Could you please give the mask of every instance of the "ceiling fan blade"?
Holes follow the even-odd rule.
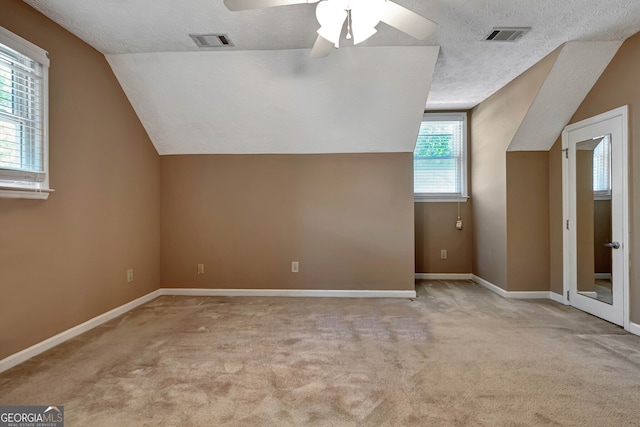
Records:
[[[321,0],[224,0],[224,4],[230,11],[234,11],[263,8],[281,6],[300,4],[316,3]]]
[[[319,35],[317,38],[312,50],[310,54],[310,58],[314,59],[316,58],[320,58],[328,56],[334,46],[332,42],[327,40],[323,37]]]
[[[417,39],[422,40],[429,36],[438,28],[438,24],[414,12],[388,0],[387,0],[384,9],[381,21],[396,28],[401,31],[406,33]]]

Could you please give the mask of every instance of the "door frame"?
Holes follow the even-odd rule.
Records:
[[[628,104],[612,110],[567,126],[562,133],[562,146],[563,156],[562,169],[563,181],[562,185],[563,205],[563,300],[565,305],[572,305],[569,296],[572,275],[570,271],[571,266],[576,265],[576,252],[571,250],[571,244],[576,224],[569,224],[572,213],[575,219],[575,207],[571,201],[568,189],[570,184],[568,151],[569,147],[569,133],[586,127],[595,125],[601,122],[616,118],[621,118],[621,135],[622,163],[621,167],[622,181],[621,191],[622,199],[622,227],[624,239],[624,250],[622,254],[623,260],[622,284],[623,294],[623,328],[629,332],[630,325],[629,272],[629,245],[630,241],[629,212],[629,160],[628,155],[629,139]]]

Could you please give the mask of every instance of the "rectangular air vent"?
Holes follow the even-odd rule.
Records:
[[[516,41],[522,37],[526,33],[532,29],[529,27],[494,27],[491,33],[486,37],[485,41],[493,41],[512,42]]]
[[[190,36],[199,48],[211,48],[230,47],[234,46],[227,34],[190,34]]]

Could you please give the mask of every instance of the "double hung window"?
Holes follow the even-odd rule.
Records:
[[[611,198],[611,139],[610,135],[606,135],[601,140],[593,151],[593,190],[596,199],[602,199],[606,200]]]
[[[36,46],[0,27],[0,197],[14,197],[47,198],[49,190],[48,163],[47,100],[49,59],[46,52]]]
[[[466,200],[467,196],[467,132],[466,113],[449,113],[445,114],[435,113],[425,113],[421,123],[414,154],[414,197],[416,201],[457,201]]]

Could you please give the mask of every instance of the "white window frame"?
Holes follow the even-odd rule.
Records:
[[[0,43],[41,64],[42,68],[42,90],[40,100],[41,104],[42,148],[42,173],[38,173],[38,178],[32,181],[18,180],[10,170],[0,170],[0,198],[47,199],[52,190],[49,185],[49,154],[48,103],[49,69],[50,62],[48,52],[0,26]]]
[[[606,141],[609,146],[607,150],[608,154],[608,164],[606,170],[609,176],[606,177],[606,183],[608,188],[598,190],[594,188],[593,193],[594,191],[594,200],[611,200],[612,196],[611,183],[611,139],[610,135],[605,135],[602,139],[594,149],[594,187],[596,183],[595,176],[601,172],[600,170],[597,170],[597,165],[595,161],[595,151],[598,147],[598,146]]]
[[[418,193],[414,191],[414,202],[465,202],[469,199],[468,192],[468,130],[467,126],[468,120],[468,116],[466,112],[432,113],[425,112],[423,116],[422,122],[429,121],[460,121],[462,118],[463,130],[462,162],[461,181],[462,188],[460,193]],[[416,139],[416,147],[417,145],[417,137]]]

